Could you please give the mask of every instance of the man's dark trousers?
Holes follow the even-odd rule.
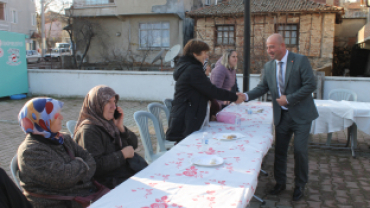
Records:
[[[308,180],[308,140],[309,134],[311,127],[311,122],[307,124],[298,124],[293,120],[289,114],[289,111],[282,110],[280,123],[275,127],[275,150],[274,173],[275,179],[278,184],[286,184],[287,158],[288,147],[293,133],[294,135],[294,158],[295,186],[304,187]]]

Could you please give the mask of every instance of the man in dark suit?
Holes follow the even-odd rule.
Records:
[[[246,93],[246,100],[252,100],[261,96],[270,91],[272,97],[274,122],[275,126],[275,150],[274,173],[276,184],[269,194],[275,195],[286,189],[287,150],[293,133],[294,133],[294,153],[295,165],[294,169],[295,177],[295,187],[293,197],[293,201],[299,200],[303,195],[304,187],[308,180],[308,139],[312,121],[318,117],[318,113],[312,97],[312,93],[316,88],[316,83],[310,63],[306,56],[293,53],[287,50],[283,38],[280,34],[273,34],[267,40],[266,44],[268,53],[272,60],[265,64],[264,69],[264,73],[261,81],[256,88]]]

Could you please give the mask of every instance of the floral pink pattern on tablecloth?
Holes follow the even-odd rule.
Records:
[[[176,208],[174,207],[182,208],[183,206],[173,203],[170,203],[170,201],[167,196],[164,196],[159,199],[155,199],[156,202],[151,204],[150,206],[142,207],[140,208],[166,208],[171,207],[169,206]]]

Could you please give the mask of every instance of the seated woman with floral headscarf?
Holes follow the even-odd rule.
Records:
[[[63,134],[59,132],[62,128],[62,122],[63,118],[61,111],[63,103],[57,100],[49,98],[34,98],[26,103],[19,113],[18,117],[21,128],[27,134],[25,139],[18,149],[18,159],[20,184],[24,190],[27,199],[31,202],[34,207],[83,207],[73,199],[67,200],[47,199],[45,195],[62,196],[88,196],[95,193],[97,189],[91,180],[95,172],[96,165],[94,160],[88,152],[74,142],[68,134]]]
[[[79,116],[75,130],[75,139],[78,144],[90,152],[96,162],[96,167],[95,179],[99,182],[111,189],[115,187],[133,175],[147,165],[145,161],[138,155],[133,153],[138,145],[138,140],[135,134],[123,125],[124,114],[122,108],[115,106],[119,99],[119,95],[110,87],[100,85],[93,88],[89,91],[84,100]],[[132,168],[133,158],[143,161],[146,164],[142,164],[139,169]],[[120,117],[114,118],[114,113],[117,108]]]

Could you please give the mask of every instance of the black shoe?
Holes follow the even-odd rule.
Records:
[[[280,193],[282,191],[286,189],[286,185],[284,184],[279,184],[277,183],[274,187],[269,193],[271,195],[276,195]]]
[[[295,187],[293,195],[293,201],[299,201],[304,195],[304,187]]]

